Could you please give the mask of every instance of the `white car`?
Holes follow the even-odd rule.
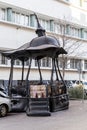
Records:
[[[7,115],[7,113],[11,111],[11,101],[7,95],[1,91],[0,92],[0,117],[3,117]]]

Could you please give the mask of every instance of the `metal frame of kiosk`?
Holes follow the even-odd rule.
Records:
[[[9,79],[8,88],[8,94],[12,99],[12,92],[16,91],[16,89],[19,94],[21,93],[21,99],[24,99],[24,97],[27,101],[27,106],[26,113],[28,116],[37,115],[43,115],[50,116],[51,114],[51,112],[60,111],[58,110],[68,109],[69,105],[69,97],[68,97],[66,85],[63,79],[59,68],[58,61],[58,56],[61,54],[67,54],[67,52],[63,49],[65,48],[60,47],[60,43],[59,42],[55,37],[46,35],[45,31],[40,24],[36,14],[34,14],[36,18],[37,22],[37,27],[36,34],[39,36],[29,41],[31,42],[27,43],[20,47],[14,50],[11,50],[2,52],[3,55],[11,59],[11,66]],[[50,57],[52,61],[52,68],[50,81],[44,82],[43,79],[39,62],[43,57]],[[22,87],[18,87],[14,88],[14,91],[12,91],[12,87],[13,75],[14,62],[17,58],[18,59],[22,62],[22,71],[21,82],[20,86]],[[36,60],[37,61],[38,69],[40,77],[40,81],[39,79],[36,83],[35,81],[31,82],[30,83],[29,77],[31,66],[32,59]],[[29,66],[25,80],[24,77],[24,64],[28,59],[29,61]],[[56,78],[54,81],[54,74],[55,73]]]

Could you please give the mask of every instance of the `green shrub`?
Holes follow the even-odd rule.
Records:
[[[85,100],[86,98],[87,100],[87,95],[86,95],[84,91],[83,93],[83,88],[81,84],[79,87],[69,88],[68,91],[70,99],[83,99],[83,95]],[[83,94],[84,92],[84,96]]]

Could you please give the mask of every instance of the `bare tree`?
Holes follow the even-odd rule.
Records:
[[[82,44],[83,41],[81,39],[69,36],[71,35],[69,34],[73,34],[72,30],[70,29],[68,33],[67,30],[68,26],[69,28],[73,27],[71,25],[67,24],[67,21],[60,22],[59,20],[60,28],[60,36],[59,34],[58,38],[62,47],[67,51],[67,55],[62,54],[61,60],[62,64],[62,74],[64,79],[65,73],[65,69],[67,65],[66,62],[67,64],[67,59],[71,56],[73,55],[73,57],[79,56],[81,53],[82,52],[77,51],[81,48]]]

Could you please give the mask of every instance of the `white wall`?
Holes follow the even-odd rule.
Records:
[[[81,10],[72,6],[70,6],[71,14],[72,19],[71,17],[73,23],[74,22],[81,24],[82,25],[83,25],[87,26],[87,11],[85,10]]]
[[[5,67],[0,67],[0,80],[5,79],[3,80],[8,80],[9,79],[10,69],[8,67],[8,69]]]
[[[73,22],[74,21],[78,23],[79,23],[83,24],[82,23],[86,25],[87,21],[87,10],[82,10],[84,9],[78,8],[76,7],[76,3],[75,1],[75,6],[71,5],[69,5],[62,3],[57,0],[43,0],[45,1],[37,0],[38,1],[32,0],[12,0],[14,1],[10,0],[0,0],[2,2],[4,2],[15,5],[16,6],[18,6],[29,10],[43,14],[57,18],[61,18],[61,19],[63,18]],[[78,2],[77,3],[78,5]]]
[[[60,15],[65,16],[65,12],[67,16],[68,15],[70,14],[70,11],[68,7],[63,4],[62,4],[56,0],[41,0],[43,1],[39,0],[35,1],[37,0],[21,0],[23,1],[19,0],[13,0],[15,1],[9,0],[0,0],[3,2],[9,3],[14,5],[22,7],[27,9],[30,10],[44,14],[55,17],[60,17],[62,16]]]
[[[67,71],[69,72],[65,73],[65,79],[68,80],[79,80],[79,73],[76,71]]]
[[[11,26],[7,24],[8,25],[4,24],[0,24],[0,47],[13,48],[15,48],[19,47],[25,43],[30,42],[35,36],[36,38],[35,30],[28,29],[22,28],[18,28],[18,30],[16,26]]]
[[[9,78],[10,70],[9,66],[8,68],[6,67],[0,67],[0,80],[3,79],[4,80],[8,80]],[[37,69],[31,69],[29,77],[29,80],[39,80],[40,79],[39,72]],[[14,68],[13,73],[13,79],[16,80],[21,80],[21,76],[22,72],[21,68],[16,68],[18,67]],[[46,69],[42,70],[42,74],[43,80],[50,80],[51,74],[50,70],[44,70]],[[25,69],[24,73],[25,71],[24,75],[24,79],[26,79],[27,69]]]

